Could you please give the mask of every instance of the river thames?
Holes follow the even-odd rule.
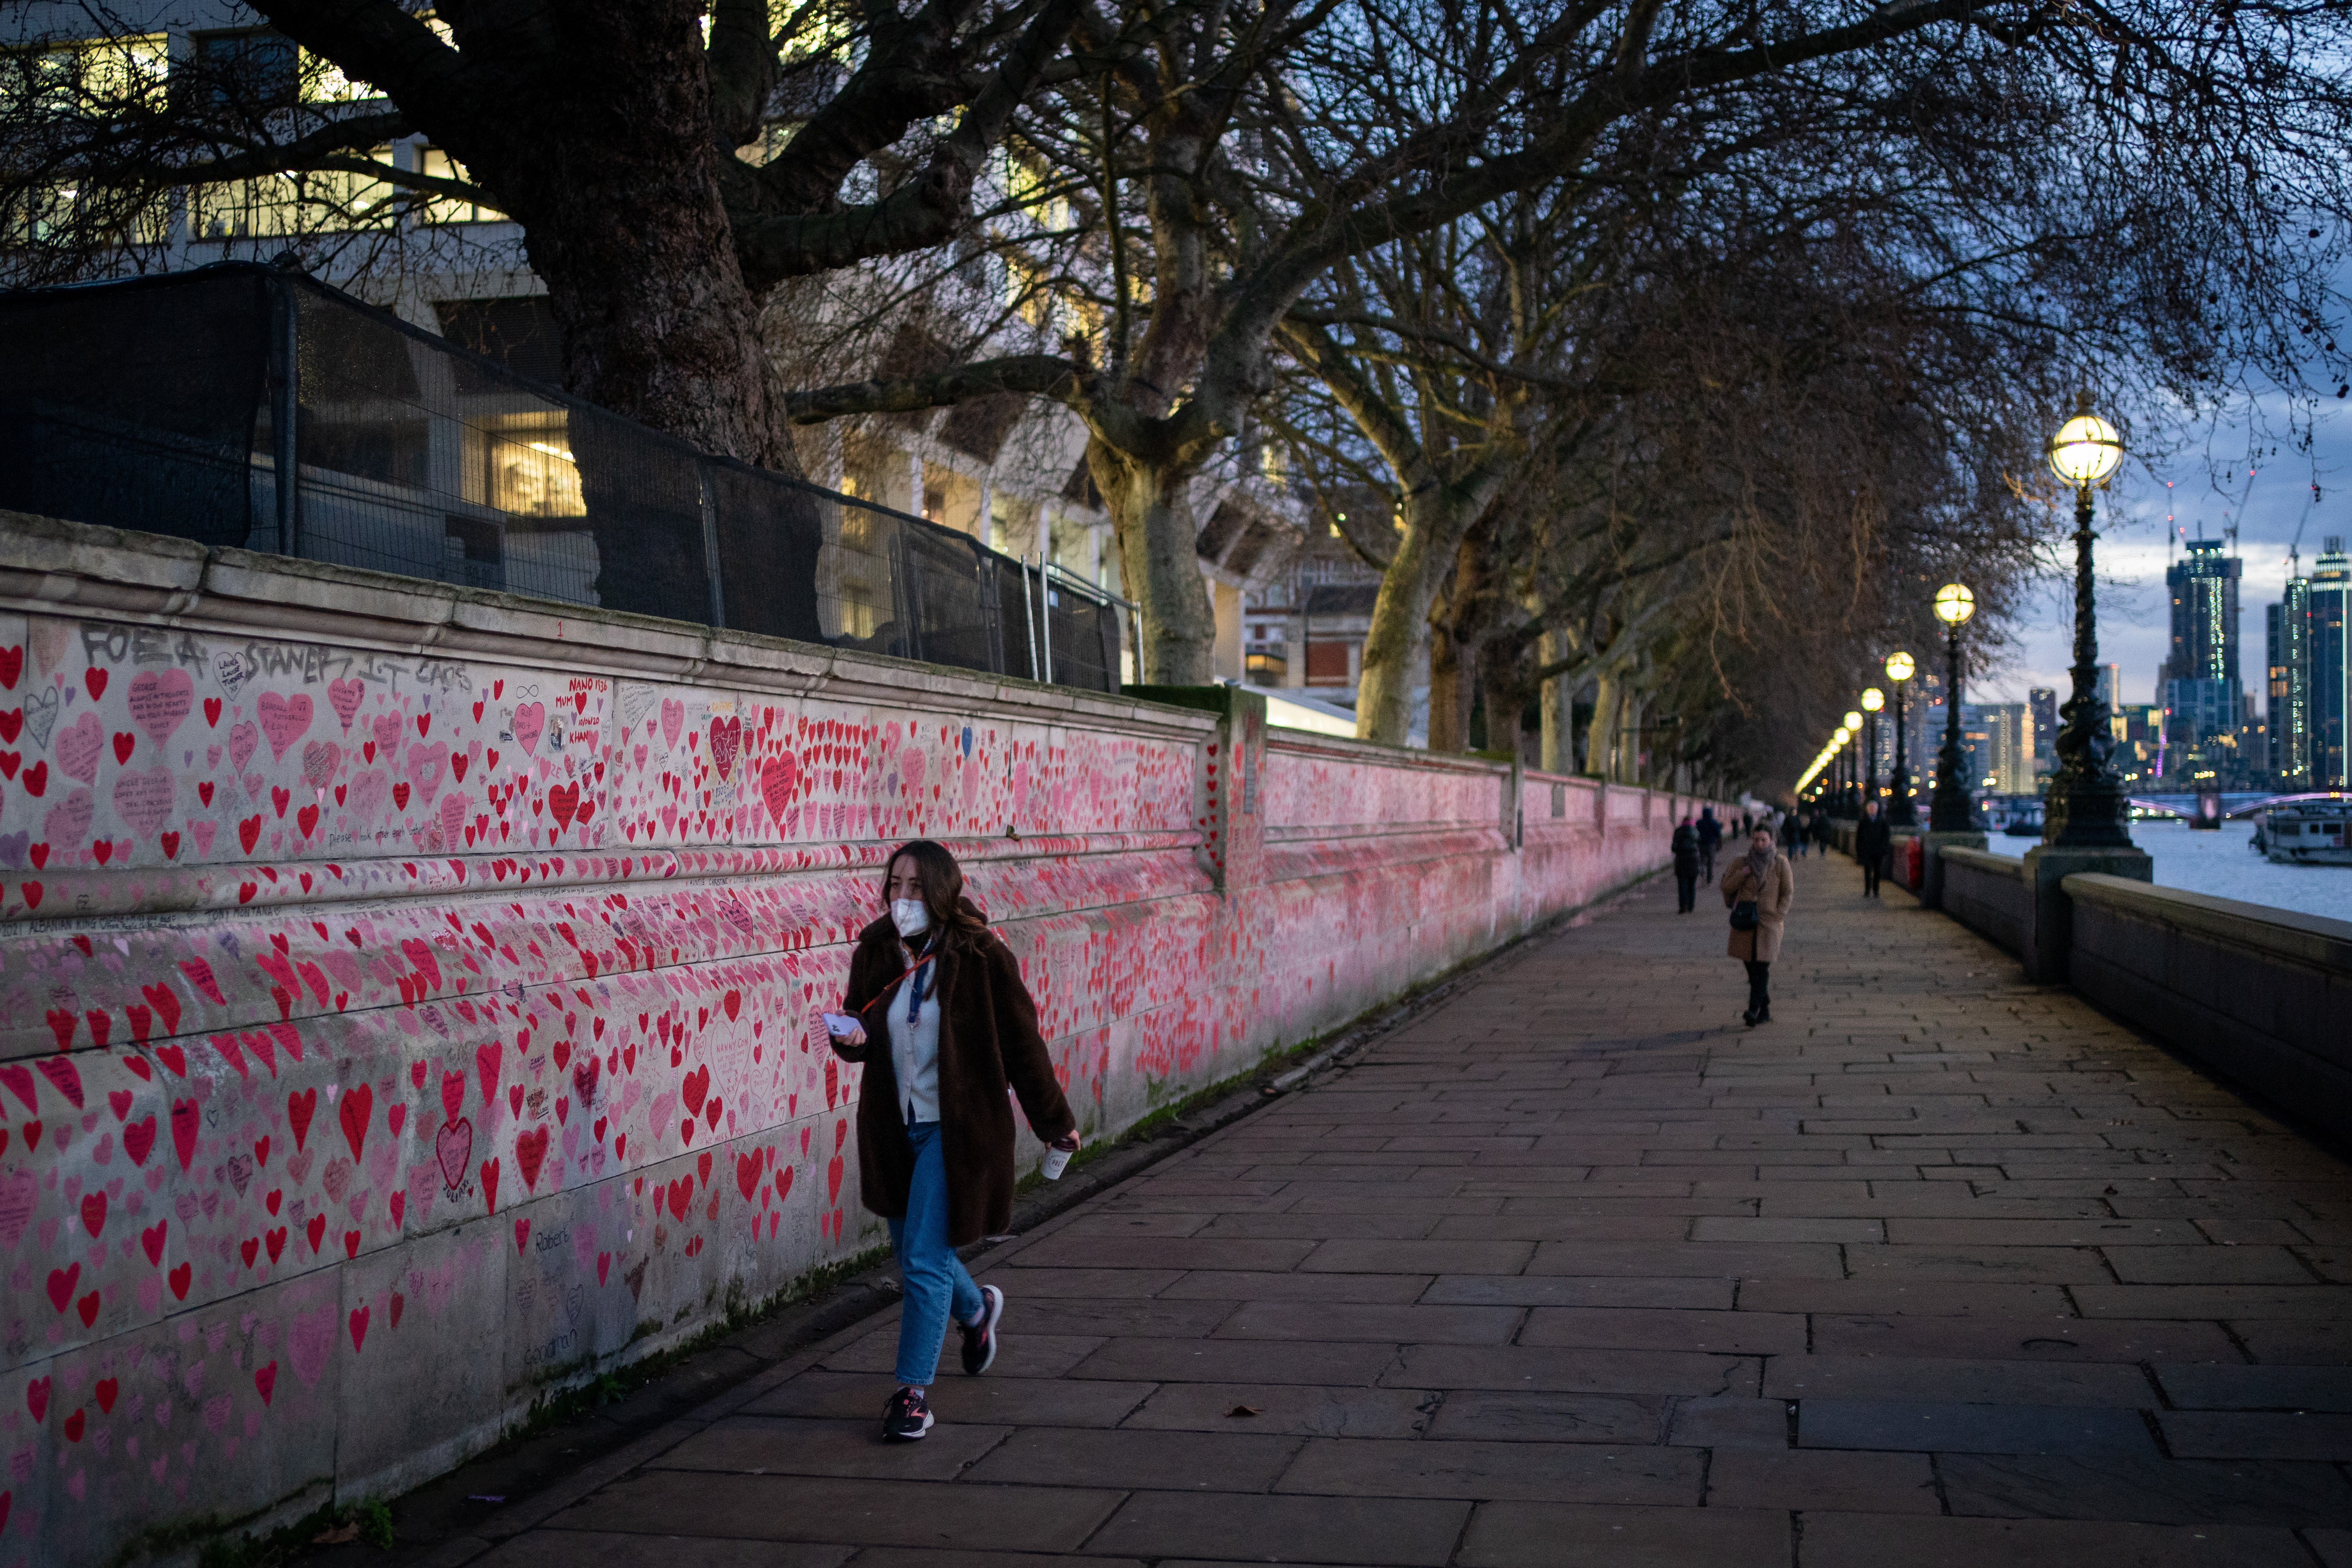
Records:
[[[2225,822],[2219,830],[2193,830],[2181,822],[2158,820],[2131,824],[2133,841],[2152,856],[2155,884],[2341,921],[2352,921],[2352,867],[2276,865],[2251,849],[2253,824],[2250,821]],[[1997,832],[1988,835],[1987,847],[1991,851],[2018,858],[2039,842],[2036,838],[2011,837]]]

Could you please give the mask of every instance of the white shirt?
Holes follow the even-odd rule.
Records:
[[[887,1004],[887,1029],[902,1119],[908,1125],[940,1121],[938,1080],[938,1044],[940,1012],[937,986],[938,964],[936,961],[903,982]],[[919,978],[926,988],[914,1021],[908,1019],[908,999]]]

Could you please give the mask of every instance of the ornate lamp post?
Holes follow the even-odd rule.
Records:
[[[1938,758],[1937,780],[1931,804],[1930,828],[1933,832],[1968,833],[1973,827],[1973,817],[1968,788],[1961,777],[1959,627],[1975,613],[1974,595],[1966,585],[1956,583],[1940,587],[1934,599],[1934,614],[1948,626],[1948,671],[1945,697],[1948,721]]]
[[[1849,754],[1843,758],[1844,765],[1844,778],[1840,808],[1847,816],[1856,817],[1860,816],[1857,759]],[[1863,716],[1858,710],[1848,710],[1843,717],[1843,732],[1848,744],[1858,741],[1863,728]]]
[[[2110,763],[2113,742],[2107,709],[2098,691],[2093,548],[2094,489],[2104,487],[2120,465],[2124,451],[2116,430],[2094,413],[2087,393],[2079,399],[2076,412],[2050,441],[2049,460],[2054,473],[2075,490],[2075,622],[2071,697],[2061,711],[2063,723],[2055,746],[2059,761],[2045,803],[2044,846],[2097,850],[2133,847],[2126,823],[2126,795]]]
[[[1888,819],[1894,826],[1909,826],[1916,825],[1916,811],[1911,797],[1907,765],[1904,698],[1904,687],[1916,672],[1915,661],[1907,652],[1896,651],[1885,661],[1885,670],[1893,687],[1894,718],[1895,746]]]
[[[1865,715],[1865,736],[1863,748],[1864,774],[1864,795],[1865,804],[1878,797],[1876,766],[1877,715],[1884,707],[1885,700],[1883,693],[1877,688],[1870,688],[1862,692],[1861,702]]]

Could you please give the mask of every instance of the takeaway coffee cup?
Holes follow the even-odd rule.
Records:
[[[1072,1157],[1072,1152],[1056,1148],[1049,1147],[1042,1167],[1042,1173],[1047,1181],[1058,1180],[1066,1171]]]

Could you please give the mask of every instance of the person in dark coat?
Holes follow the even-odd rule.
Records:
[[[1880,897],[1880,879],[1891,851],[1891,828],[1881,814],[1878,801],[1871,800],[1864,804],[1863,815],[1856,827],[1855,856],[1864,869],[1864,896]]]
[[[1738,915],[1740,903],[1754,903],[1752,924],[1744,930],[1735,926],[1729,933],[1728,954],[1745,964],[1749,987],[1748,1005],[1742,1017],[1750,1027],[1770,1021],[1769,981],[1770,964],[1778,956],[1794,889],[1792,863],[1779,852],[1769,827],[1760,824],[1749,837],[1747,855],[1730,863],[1720,882],[1724,903]]]
[[[1696,827],[1692,819],[1686,816],[1675,829],[1671,840],[1674,872],[1677,883],[1678,913],[1693,913],[1700,862]]]
[[[963,892],[963,877],[951,854],[937,843],[917,840],[894,854],[885,878],[886,915],[863,929],[853,954],[844,1010],[856,1022],[831,1038],[836,1054],[865,1066],[857,1114],[861,1200],[867,1210],[887,1218],[905,1280],[896,1371],[899,1386],[884,1410],[884,1436],[896,1442],[920,1439],[934,1423],[926,1399],[950,1320],[961,1331],[963,1370],[977,1374],[992,1363],[1005,1296],[998,1286],[976,1287],[954,1248],[1009,1228],[1015,1177],[1013,1128],[1007,1090],[1017,1098],[1034,1134],[1061,1151],[1075,1152],[1080,1142],[1015,958]]]
[[[1706,806],[1700,813],[1696,830],[1700,863],[1700,875],[1712,884],[1715,875],[1715,860],[1723,837],[1723,827],[1713,813],[1711,806]]]

